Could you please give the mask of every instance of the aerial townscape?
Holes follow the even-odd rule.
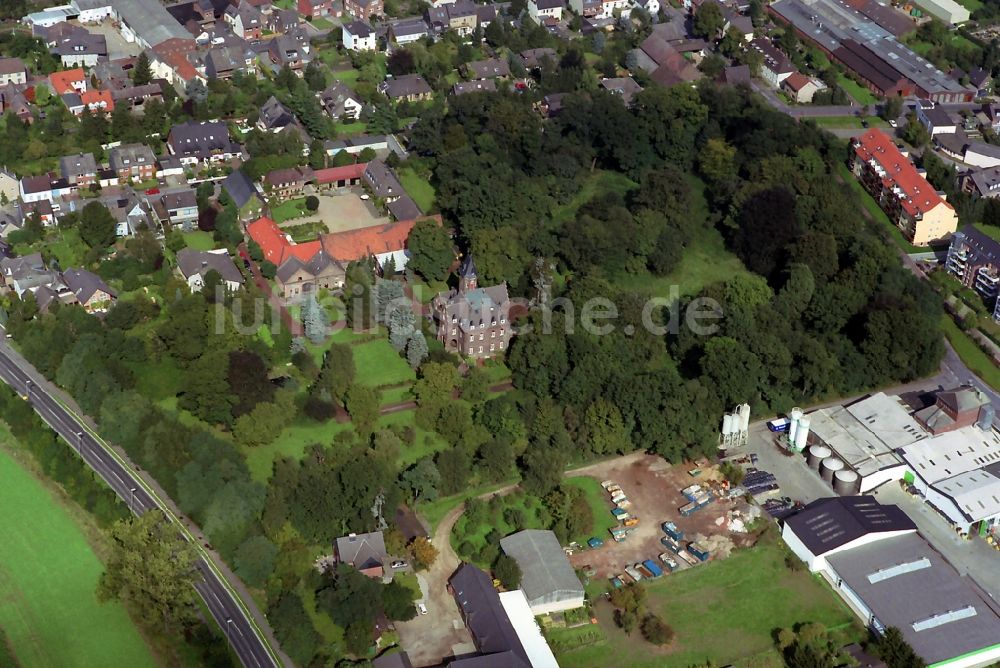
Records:
[[[0,0],[0,613],[0,668],[182,666],[362,668],[980,668],[1000,666],[1000,96],[1000,0],[69,0]]]

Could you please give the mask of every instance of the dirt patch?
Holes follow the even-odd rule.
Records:
[[[658,560],[658,555],[667,550],[659,541],[664,536],[660,524],[672,520],[685,534],[686,539],[706,538],[720,553],[712,558],[725,558],[734,546],[745,544],[750,537],[740,534],[730,534],[728,527],[731,512],[746,507],[742,501],[716,501],[687,517],[680,516],[679,508],[688,502],[680,491],[693,484],[704,484],[710,480],[720,480],[721,476],[716,467],[689,463],[673,466],[658,456],[641,454],[603,463],[578,471],[575,475],[588,475],[600,481],[612,480],[620,486],[632,504],[627,512],[640,519],[635,531],[622,543],[615,543],[609,535],[602,536],[606,543],[601,548],[584,550],[571,555],[570,560],[575,568],[587,568],[595,571],[594,578],[606,578],[623,573],[626,566],[647,559]],[[609,496],[606,504],[609,514],[612,507]],[[698,468],[701,472],[694,476],[688,473]]]

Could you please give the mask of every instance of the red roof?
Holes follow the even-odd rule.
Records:
[[[77,91],[73,84],[82,84],[82,90],[86,90],[87,80],[85,72],[82,68],[78,68],[71,70],[53,72],[49,77],[53,90],[57,95],[61,95]]]
[[[198,74],[194,65],[188,59],[186,55],[196,50],[197,43],[192,39],[171,38],[159,44],[152,49],[157,56],[174,70],[178,77],[187,82],[197,78]]]
[[[267,217],[262,217],[247,226],[248,235],[262,248],[265,259],[279,266],[287,259],[295,257],[305,262],[309,260],[322,249],[321,241],[316,240],[300,244],[294,244],[288,240],[284,233],[273,220]]]
[[[406,248],[406,241],[417,220],[409,220],[323,235],[322,240],[323,247],[328,255],[343,262],[349,262],[384,253],[399,251]]]
[[[798,72],[794,72],[786,78],[784,82],[786,86],[796,92],[800,91],[805,85],[811,82],[811,79],[807,76]]]
[[[107,112],[112,112],[114,108],[112,93],[106,90],[97,90],[91,89],[81,94],[81,100],[84,105],[91,106],[102,109]]]
[[[901,206],[912,217],[924,214],[943,204],[949,208],[953,208],[950,204],[944,201],[933,186],[920,175],[913,164],[902,154],[890,138],[880,130],[872,129],[861,136],[854,139],[856,156],[866,162],[873,161],[881,168],[883,185],[887,189],[892,189],[900,193]]]
[[[360,179],[363,175],[368,163],[366,162],[337,167],[314,170],[314,177],[317,184],[321,184],[330,183],[342,180]]]

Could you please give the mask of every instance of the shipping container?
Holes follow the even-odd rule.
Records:
[[[699,501],[689,503],[679,509],[680,514],[683,516],[688,516],[708,505],[710,501],[710,498],[705,498]]]
[[[627,566],[625,569],[626,574],[627,574],[636,582],[643,580],[643,576],[639,570],[632,566]]]
[[[604,543],[603,540],[597,537],[592,537],[588,540],[588,544],[590,548],[597,548],[602,547]]]
[[[686,550],[681,550],[677,553],[680,558],[686,562],[691,565],[697,565],[701,562]]]
[[[646,568],[643,563],[635,563],[634,567],[644,578],[648,579],[652,579],[655,577],[653,573]]]
[[[679,542],[667,536],[660,539],[661,544],[662,544],[669,549],[675,553],[679,553],[682,549],[682,548]]]
[[[653,578],[659,577],[663,575],[662,569],[651,559],[644,560],[642,563],[646,570],[650,572]]]
[[[699,560],[703,562],[708,560],[710,556],[710,552],[702,546],[696,542],[690,542],[687,547],[687,551]]]
[[[635,517],[629,517],[624,520],[623,525],[626,527],[632,527],[636,526],[639,522],[639,518]]]
[[[610,480],[606,480],[601,483],[601,486],[605,489],[607,489],[613,486],[616,486],[616,483]]]
[[[684,534],[673,522],[669,521],[663,523],[661,526],[665,534],[674,540],[678,541],[683,540]]]
[[[671,573],[679,568],[679,563],[671,557],[669,553],[665,552],[659,555],[660,560]]]

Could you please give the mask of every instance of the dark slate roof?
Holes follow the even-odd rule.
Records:
[[[270,130],[274,130],[278,128],[283,128],[295,122],[295,117],[293,112],[272,95],[264,104],[261,108],[259,114],[259,120],[264,127]]]
[[[822,555],[871,533],[916,530],[916,524],[896,505],[882,505],[871,495],[855,497],[835,497],[815,500],[798,512],[785,519],[785,523],[814,555]]]
[[[207,158],[215,149],[232,153],[238,152],[238,146],[232,142],[226,124],[218,121],[201,122],[193,121],[189,121],[176,125],[171,129],[168,140],[175,154],[184,156],[189,155],[202,159]]]
[[[370,25],[364,21],[357,20],[343,26],[343,27],[351,36],[362,38],[366,38],[372,35],[373,31]]]
[[[527,668],[530,664],[518,637],[501,603],[499,595],[493,586],[491,578],[480,569],[470,564],[462,564],[449,580],[457,602],[477,647],[482,654],[491,655],[507,653],[503,663],[487,663],[478,665],[503,665],[510,668]]]
[[[60,159],[60,169],[62,177],[68,179],[88,175],[95,175],[97,172],[97,165],[93,153],[79,153],[79,154],[64,156]]]
[[[410,196],[404,194],[403,196],[387,204],[387,208],[397,221],[413,220],[420,216],[421,212],[419,208]]]
[[[458,276],[464,278],[473,278],[477,277],[477,269],[472,255],[470,252],[463,260],[458,271]]]
[[[86,303],[99,289],[115,298],[116,294],[110,287],[109,288],[99,276],[85,269],[67,269],[62,276],[64,282],[81,303]]]
[[[383,655],[372,660],[372,668],[413,668],[411,661],[405,651]]]
[[[428,94],[432,92],[431,88],[420,74],[409,74],[389,79],[383,82],[380,86],[380,90],[389,98],[396,99],[414,95]]]
[[[188,248],[179,251],[176,256],[177,264],[182,274],[187,278],[196,275],[203,275],[212,270],[217,272],[223,280],[232,282],[243,283],[243,276],[237,268],[227,252],[217,252],[199,251]]]
[[[228,175],[222,182],[222,186],[233,200],[237,208],[241,208],[250,201],[253,197],[257,196],[257,192],[251,180],[241,169],[237,169]]]
[[[485,79],[463,82],[458,82],[453,85],[451,93],[457,96],[477,92],[496,92],[497,88],[494,79]]]
[[[353,534],[336,539],[337,556],[341,562],[353,564],[356,569],[360,570],[381,565],[382,561],[387,555],[383,535],[381,531],[363,534]]]

